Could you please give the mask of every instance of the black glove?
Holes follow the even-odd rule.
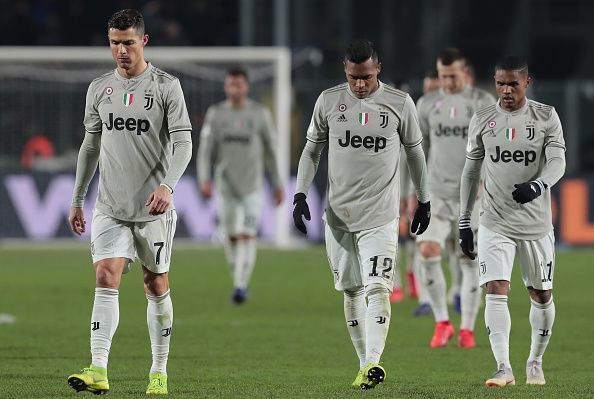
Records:
[[[473,253],[474,249],[474,235],[472,231],[470,222],[470,218],[465,218],[459,220],[459,244],[462,250],[462,252],[472,260],[474,260],[477,255]]]
[[[411,225],[411,233],[417,235],[422,234],[427,228],[429,224],[431,215],[430,208],[430,203],[429,201],[425,203],[418,202],[418,206],[415,212]]]
[[[515,184],[514,187],[516,188],[512,193],[513,199],[520,204],[524,204],[533,200],[541,195],[544,191],[546,187],[540,180],[534,180],[536,181],[527,182],[519,184]]]
[[[294,223],[297,229],[304,234],[307,234],[307,230],[302,218],[303,215],[307,221],[311,220],[310,212],[308,205],[306,201],[306,195],[303,193],[296,193],[294,196],[294,200],[293,202],[294,206],[293,215]]]

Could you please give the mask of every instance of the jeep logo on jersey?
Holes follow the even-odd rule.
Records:
[[[346,130],[346,135],[344,139],[338,138],[338,144],[342,147],[348,147],[349,145],[354,148],[359,148],[362,146],[367,149],[373,149],[376,153],[380,150],[385,148],[387,142],[386,138],[378,136],[379,137],[367,136],[363,137],[355,134],[351,138],[351,134],[350,130]]]
[[[242,144],[246,145],[250,143],[250,136],[229,135],[225,135],[223,141],[225,143],[231,143]]]
[[[109,113],[109,118],[107,122],[104,122],[106,129],[110,131],[114,129],[118,131],[127,130],[131,132],[135,131],[137,135],[148,131],[150,127],[150,123],[148,120],[131,118],[125,119],[120,117],[114,118],[113,113]]]
[[[468,134],[468,126],[461,127],[457,126],[449,127],[451,126],[443,126],[439,123],[435,132],[436,136],[459,136],[465,139]]]
[[[496,146],[495,151],[496,151],[495,156],[491,155],[491,160],[494,162],[498,162],[500,161],[504,163],[514,162],[517,163],[524,163],[525,167],[536,160],[536,152],[531,150],[522,151],[518,150],[512,152],[508,150],[501,150],[500,146]]]

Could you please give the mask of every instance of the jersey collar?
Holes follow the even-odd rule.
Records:
[[[500,101],[498,98],[496,105],[496,107],[497,111],[503,114],[512,116],[522,114],[527,110],[529,102],[529,100],[526,96],[524,105],[520,108],[516,110],[511,112],[504,109],[500,106]]]
[[[351,90],[347,82],[347,92],[354,98],[358,100],[363,101],[375,98],[377,96],[381,95],[384,89],[384,84],[378,79],[378,89],[366,98],[362,99],[358,98]]]
[[[136,76],[131,78],[126,78],[120,75],[116,68],[114,71],[115,78],[118,80],[131,84],[139,81],[150,75],[150,71],[154,68],[152,64],[149,62],[147,62],[147,67],[143,72]]]

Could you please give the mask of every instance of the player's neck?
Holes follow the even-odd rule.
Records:
[[[142,62],[137,65],[133,68],[127,70],[119,67],[118,66],[117,70],[120,75],[121,76],[128,79],[133,78],[141,74],[147,69],[149,64],[145,61],[143,60]]]
[[[241,109],[245,107],[247,103],[247,99],[246,98],[242,98],[237,100],[230,99],[229,101],[233,109]]]
[[[508,112],[512,113],[521,109],[524,107],[527,101],[527,97],[525,95],[522,100],[516,105],[510,108],[506,108],[502,107],[502,109]]]

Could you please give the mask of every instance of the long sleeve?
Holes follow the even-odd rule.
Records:
[[[467,158],[465,164],[461,177],[460,196],[460,219],[470,218],[471,216],[481,179],[481,170],[483,159],[475,159]]]
[[[564,175],[566,165],[565,158],[565,144],[562,127],[557,113],[553,108],[551,115],[545,138],[545,164],[541,173],[537,180],[540,180],[545,186],[550,188],[552,186]]]
[[[183,174],[192,156],[192,147],[191,132],[187,130],[182,130],[170,134],[173,147],[173,153],[168,171],[162,183],[174,190],[177,183]]]
[[[307,195],[310,186],[316,173],[319,163],[322,151],[326,144],[325,142],[317,143],[308,140],[304,148],[299,162],[296,183],[296,193],[303,193]]]
[[[430,202],[429,186],[428,188],[427,170],[425,156],[422,145],[417,145],[412,147],[404,147],[405,149],[410,176],[415,187],[418,200],[422,203]]]
[[[84,204],[84,200],[90,183],[95,173],[99,159],[101,143],[101,134],[94,134],[86,132],[79,151],[77,162],[75,183],[72,198],[72,207],[81,208]]]
[[[278,190],[282,189],[282,183],[278,169],[278,164],[275,135],[275,131],[271,114],[267,109],[263,109],[264,117],[265,122],[262,131],[262,140],[266,167],[268,171],[273,189]]]
[[[210,175],[212,163],[212,156],[214,148],[215,136],[213,132],[213,125],[214,111],[212,108],[207,111],[202,129],[200,135],[200,141],[198,150],[196,163],[198,180],[200,184],[211,181],[211,177]]]

